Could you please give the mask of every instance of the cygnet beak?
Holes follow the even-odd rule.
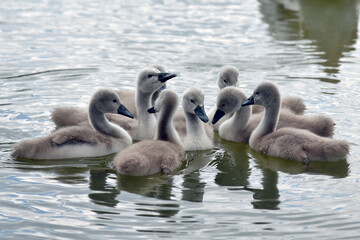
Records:
[[[158,76],[158,80],[161,82],[166,82],[168,80],[173,78],[177,76],[177,74],[173,73],[159,73]]]
[[[212,124],[216,124],[225,114],[225,112],[221,110],[217,109],[217,110],[213,118],[212,123]]]
[[[251,96],[244,102],[243,102],[241,106],[243,107],[246,106],[250,105],[254,105],[254,99],[253,95]]]
[[[153,113],[156,113],[156,111],[154,107],[150,108],[146,111],[151,114]]]
[[[202,106],[198,105],[194,110],[195,114],[199,117],[201,121],[205,122],[205,123],[209,121],[209,119],[205,112],[204,107],[205,106]]]
[[[121,103],[117,110],[117,113],[128,117],[130,118],[134,118],[133,114],[123,105]]]

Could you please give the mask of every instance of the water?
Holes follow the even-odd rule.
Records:
[[[90,239],[169,238],[222,239],[233,238],[256,239],[358,239],[360,223],[359,183],[360,179],[359,153],[360,119],[358,94],[360,90],[360,52],[358,15],[359,3],[354,0],[326,0],[278,1],[269,0],[221,1],[82,1],[4,0],[0,7],[0,154],[0,237],[16,239]],[[207,110],[214,106],[217,93],[216,81],[217,73],[222,65],[232,64],[240,70],[240,87],[249,95],[257,84],[264,80],[275,82],[283,94],[301,96],[307,105],[306,114],[325,114],[332,117],[336,123],[335,139],[348,139],[351,145],[351,152],[347,159],[332,163],[312,163],[307,167],[289,160],[266,157],[251,150],[248,145],[225,142],[216,137],[216,145],[213,150],[188,153],[181,168],[172,175],[157,175],[146,177],[134,177],[118,176],[109,166],[112,156],[97,158],[54,161],[16,161],[10,158],[11,147],[21,139],[43,136],[54,130],[54,125],[49,118],[54,106],[73,105],[85,108],[92,93],[99,87],[122,88],[134,88],[136,75],[144,66],[159,62],[170,71],[181,72],[181,76],[170,81],[168,87],[177,91],[180,96],[188,86],[201,86],[205,92]]]

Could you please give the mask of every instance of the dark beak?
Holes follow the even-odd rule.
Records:
[[[147,112],[153,114],[151,113],[156,113],[156,111],[154,107],[150,108],[147,110]]]
[[[243,107],[246,106],[250,105],[254,105],[254,98],[255,97],[251,96],[244,102],[243,102],[241,106]]]
[[[159,73],[158,78],[159,81],[162,82],[166,82],[168,80],[177,76],[177,74],[173,73]]]
[[[212,124],[216,124],[225,114],[225,112],[221,110],[217,109],[217,110],[213,118],[212,123]]]
[[[160,88],[158,90],[159,92],[165,89],[166,89],[166,84],[165,84]]]
[[[194,111],[196,115],[200,118],[201,121],[205,122],[205,123],[209,121],[209,119],[205,112],[204,107],[205,106],[202,106],[198,105],[195,109]]]
[[[133,114],[123,105],[121,103],[117,110],[117,113],[128,117],[130,118],[134,118]]]

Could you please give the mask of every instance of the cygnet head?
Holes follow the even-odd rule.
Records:
[[[166,72],[165,68],[161,65],[157,64],[152,64],[154,65],[151,65],[148,67],[155,68],[161,72],[161,73],[165,73]]]
[[[163,86],[153,93],[151,100],[152,104],[153,106],[155,102],[155,101],[159,94],[162,90],[166,89],[166,85],[164,82]],[[165,73],[166,72],[165,68],[161,65],[157,64],[152,64],[154,65],[150,65],[149,67],[158,69],[161,73]]]
[[[183,96],[182,105],[184,112],[192,114],[196,114],[203,122],[207,122],[209,121],[208,117],[205,112],[204,107],[204,94],[202,90],[198,88],[194,87],[190,87],[184,92]]]
[[[134,117],[130,112],[124,105],[122,105],[118,96],[113,90],[109,89],[98,89],[94,94],[90,102],[89,109],[91,115],[91,112],[95,111],[99,112],[103,114],[108,113],[117,113],[130,117],[130,118],[134,118]]]
[[[270,82],[264,82],[260,84],[255,88],[255,89],[252,96],[250,96],[243,104],[242,102],[242,106],[253,105],[253,104],[258,105],[264,106],[266,108],[270,107],[274,105],[279,105],[281,102],[280,92],[279,91],[275,84],[274,84]]]
[[[148,113],[165,112],[167,113],[174,112],[178,105],[178,97],[176,93],[172,90],[168,89],[162,90],[158,98],[156,99],[155,104],[152,108],[148,109]]]
[[[164,86],[166,81],[177,76],[175,73],[168,73],[162,72],[158,69],[153,67],[148,67],[141,71],[138,76],[137,81],[137,87],[141,92],[148,93],[152,93]]]
[[[238,80],[239,72],[236,67],[228,65],[226,66],[224,66],[220,69],[218,77],[218,82],[217,82],[220,89],[231,86],[237,86]]]
[[[233,113],[239,110],[241,107],[242,102],[246,100],[247,99],[245,95],[241,90],[236,87],[226,87],[219,92],[217,99],[217,110],[212,121],[213,125],[214,124],[225,115]]]

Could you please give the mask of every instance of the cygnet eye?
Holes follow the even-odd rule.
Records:
[[[223,82],[226,84],[228,84],[228,81],[225,79],[223,79]]]
[[[151,78],[155,75],[152,74],[148,74],[148,78]]]
[[[113,102],[116,103],[118,101],[115,99],[113,99]]]
[[[189,100],[192,101],[190,102],[195,104],[195,101],[193,99]]]
[[[255,94],[255,95],[259,95],[259,94],[258,90]]]

